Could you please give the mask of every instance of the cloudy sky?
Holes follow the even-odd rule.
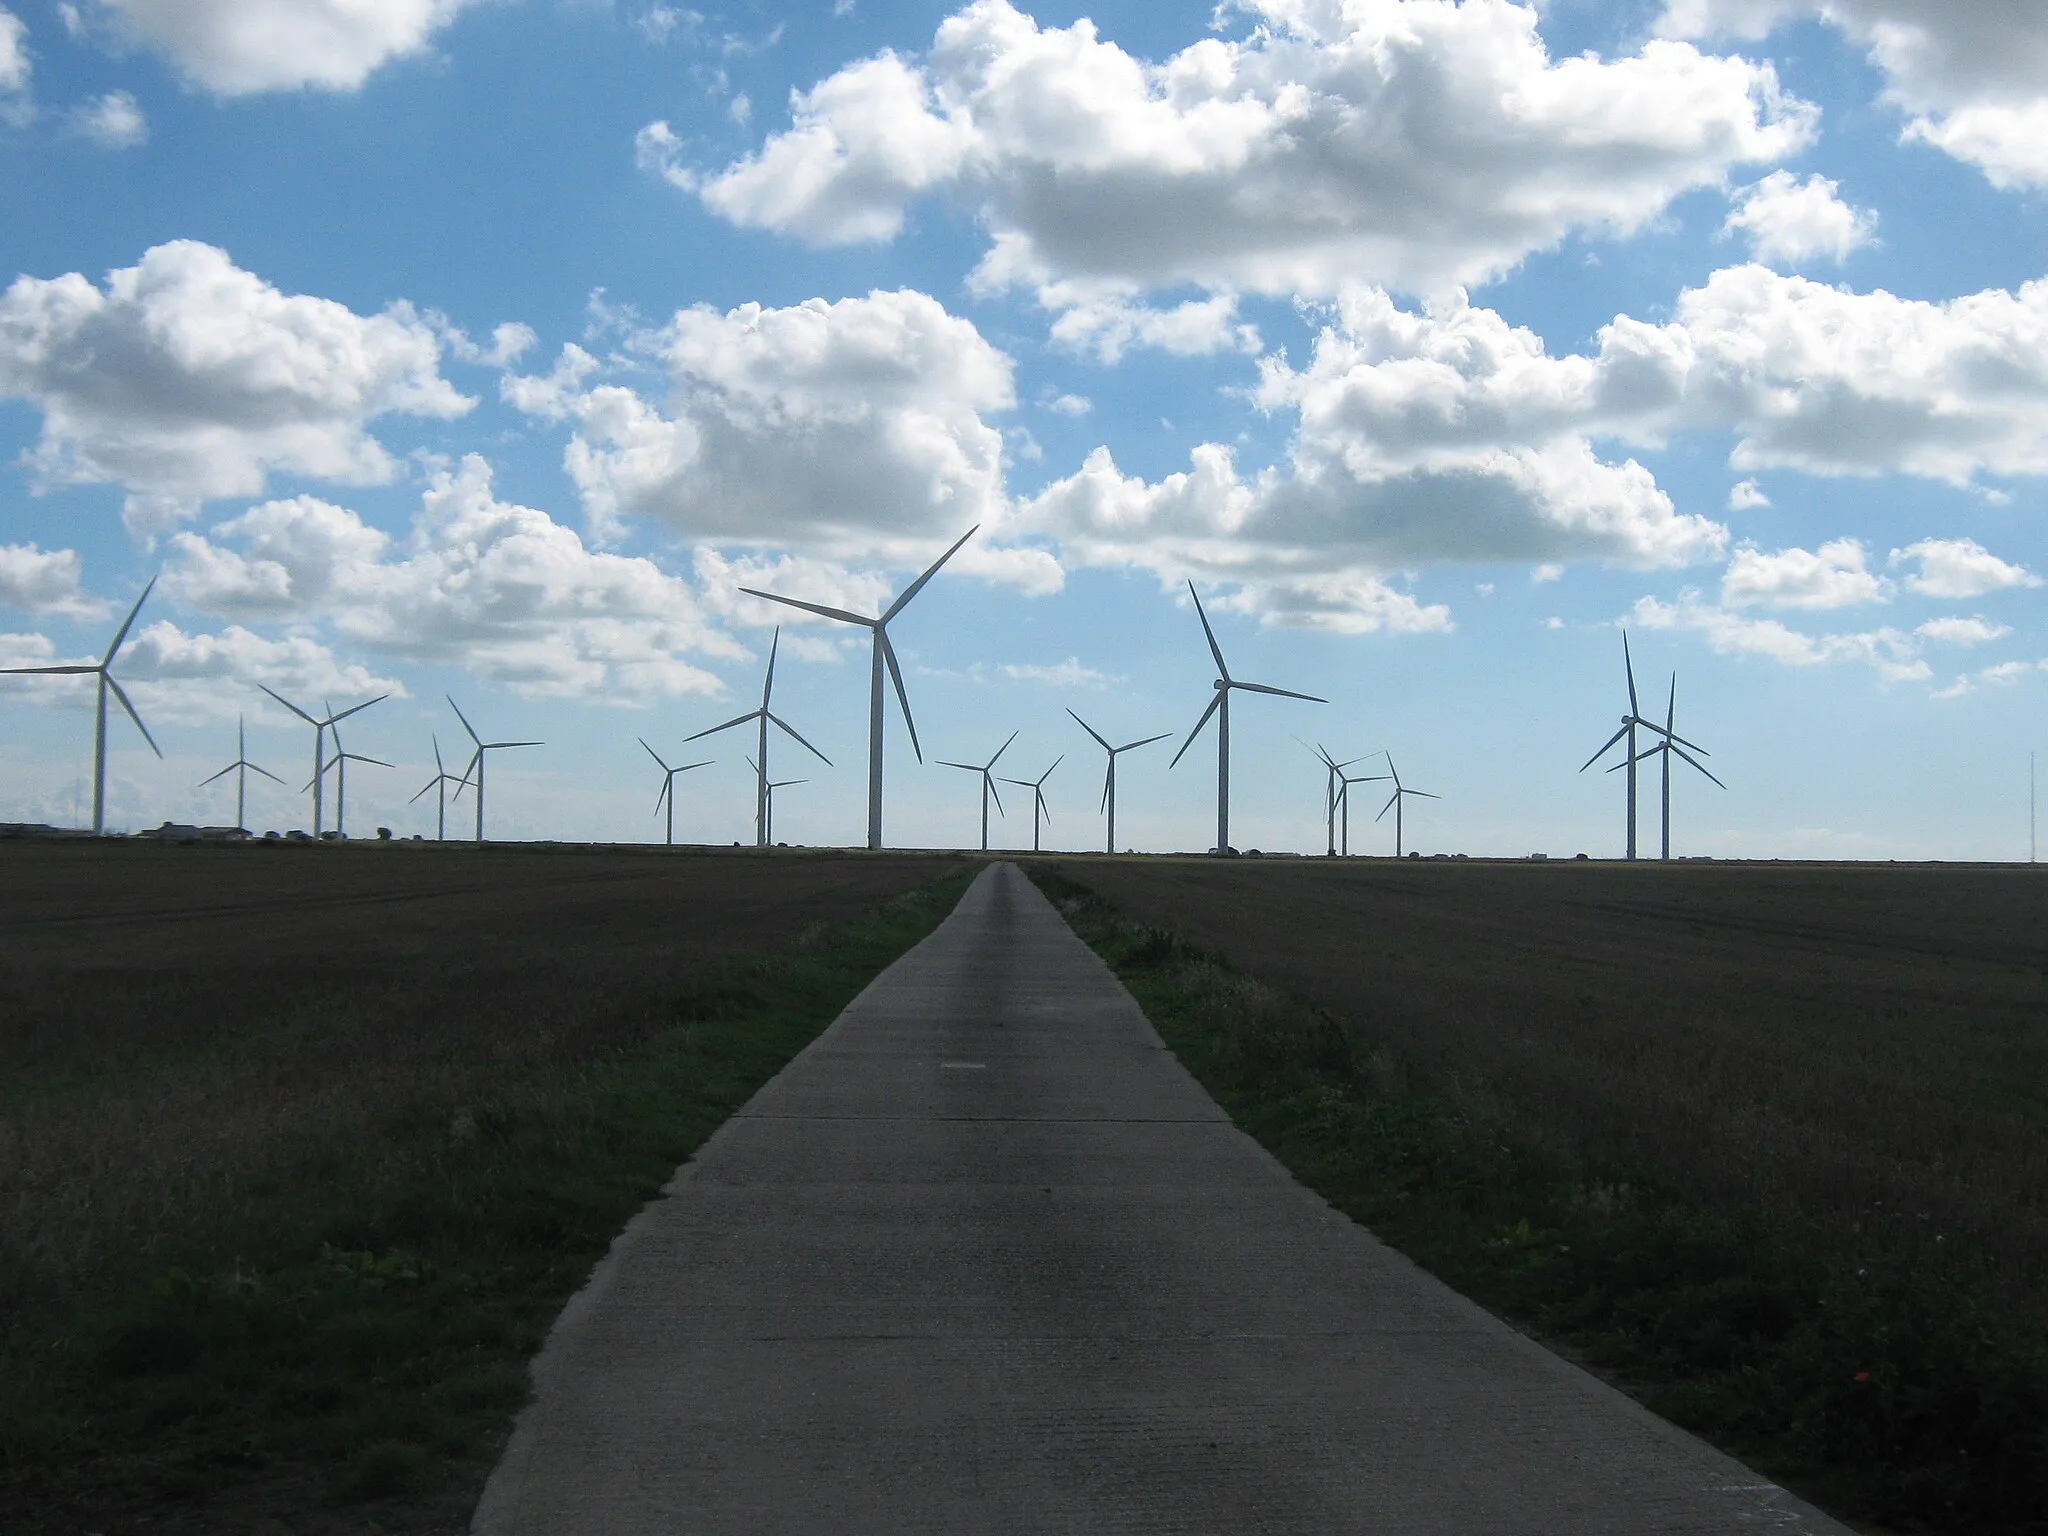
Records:
[[[669,4],[648,0],[0,0],[0,666],[94,660],[148,579],[160,579],[116,665],[166,754],[113,723],[109,824],[232,819],[232,787],[195,785],[233,757],[236,718],[286,789],[254,781],[253,826],[305,826],[311,735],[257,689],[341,708],[382,691],[345,744],[397,766],[350,774],[351,830],[432,831],[432,748],[467,755],[451,693],[485,734],[546,740],[492,770],[491,829],[505,837],[656,838],[654,762],[717,759],[679,781],[679,836],[751,837],[749,739],[682,740],[755,703],[773,625],[784,619],[776,709],[833,761],[778,747],[778,836],[843,844],[864,834],[866,635],[745,597],[742,584],[869,612],[972,524],[981,530],[893,627],[926,758],[982,759],[1016,730],[1003,771],[1047,781],[1052,845],[1098,842],[1102,755],[1064,710],[1118,739],[1177,734],[1122,761],[1119,842],[1168,850],[1212,841],[1216,755],[1207,737],[1168,770],[1213,676],[1186,584],[1200,588],[1236,674],[1329,699],[1242,698],[1234,710],[1238,846],[1321,848],[1323,775],[1297,736],[1348,758],[1386,748],[1415,787],[1408,836],[1424,851],[1620,853],[1621,777],[1577,771],[1624,710],[1624,628],[1646,705],[1710,750],[1724,791],[1680,767],[1675,851],[1728,857],[2026,858],[2029,751],[2047,748],[2048,12],[2034,0],[1284,0],[1228,5]],[[21,678],[0,684],[0,820],[90,817],[90,682]],[[916,759],[891,720],[888,840],[913,846],[973,840],[975,779]],[[1352,846],[1384,852],[1392,835],[1364,785]],[[1029,794],[1018,793],[997,841],[1030,844]]]

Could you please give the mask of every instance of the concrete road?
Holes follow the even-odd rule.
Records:
[[[557,1324],[535,1368],[536,1393],[479,1505],[473,1529],[491,1536],[719,1533],[1360,1532],[1468,1536],[1845,1531],[1785,1493],[1494,1321],[1308,1193],[1225,1117],[1164,1048],[1130,997],[1014,866],[994,865],[934,935],[898,962],[714,1137],[623,1235]]]

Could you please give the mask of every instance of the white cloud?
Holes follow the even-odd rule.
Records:
[[[1055,687],[1086,687],[1099,689],[1124,679],[1111,676],[1079,662],[1077,658],[1071,656],[1056,664],[1003,664],[1000,669],[1002,676],[1011,680],[1037,683]]]
[[[749,96],[742,92],[734,96],[728,105],[728,115],[734,123],[744,127],[751,123],[753,109]]]
[[[54,612],[83,616],[97,615],[106,611],[106,604],[84,595],[81,585],[81,561],[77,551],[69,549],[45,551],[32,544],[0,545],[0,605],[35,613]]]
[[[1746,233],[1756,259],[1764,263],[1796,265],[1816,257],[1826,257],[1838,263],[1875,239],[1876,214],[1852,207],[1838,197],[1838,182],[1814,174],[1802,181],[1786,170],[1777,170],[1737,193],[1723,233]]]
[[[828,245],[883,240],[898,234],[913,197],[956,186],[975,201],[992,243],[978,275],[983,286],[1076,284],[1109,298],[1186,284],[1213,291],[1332,293],[1346,282],[1375,281],[1418,292],[1494,275],[1579,229],[1633,231],[1659,215],[1680,192],[1721,183],[1733,165],[1776,161],[1812,137],[1814,110],[1785,96],[1768,66],[1659,39],[1626,59],[1548,58],[1533,9],[1499,0],[1352,0],[1342,6],[1267,0],[1248,7],[1258,24],[1242,42],[1208,37],[1155,65],[1099,38],[1091,21],[1045,29],[1003,0],[979,0],[944,21],[924,62],[887,53],[849,65],[791,101],[792,126],[718,174],[672,176],[726,219]]]
[[[2048,659],[2037,662],[2014,660],[1995,664],[1972,673],[1960,675],[1949,687],[1934,691],[1933,698],[1953,698],[1973,692],[1984,686],[2002,687],[2009,686],[2048,672]]]
[[[27,45],[26,25],[8,9],[0,6],[0,122],[25,123],[34,115],[30,98],[32,64]]]
[[[2042,577],[2001,559],[1968,538],[1951,540],[1925,539],[1891,553],[1890,562],[1893,566],[1916,561],[1920,570],[1904,579],[1906,587],[1917,593],[1942,599],[1966,599],[2009,588],[2041,586]]]
[[[216,634],[190,634],[162,619],[137,631],[123,651],[120,677],[131,685],[146,719],[197,721],[225,719],[250,706],[264,703],[255,685],[266,683],[287,697],[362,697],[382,693],[406,696],[402,681],[376,673],[358,663],[341,661],[328,647],[303,634],[272,639],[233,624]]]
[[[1678,38],[1719,34],[1761,39],[1782,22],[1817,15],[1863,46],[1886,78],[1886,98],[1908,115],[1903,137],[1925,141],[1981,169],[1994,184],[2006,187],[2048,185],[2048,10],[2022,0],[1716,0],[1668,0],[1660,30]]]
[[[1726,505],[1729,511],[1740,511],[1768,507],[1772,504],[1755,479],[1745,479],[1732,486],[1728,494]]]
[[[93,0],[88,13],[123,39],[144,45],[163,56],[188,80],[223,97],[310,87],[338,91],[355,90],[386,61],[416,53],[471,0],[176,0]]]
[[[1730,607],[1765,606],[1778,609],[1823,610],[1888,600],[1892,583],[1867,570],[1867,550],[1854,538],[1842,538],[1823,544],[1815,552],[1795,547],[1768,553],[1749,543],[1737,548],[1721,583],[1721,602]]]
[[[153,247],[138,265],[110,272],[104,291],[76,272],[50,280],[19,276],[0,298],[0,396],[25,398],[43,411],[41,436],[25,458],[40,485],[114,483],[128,488],[130,525],[156,532],[209,497],[260,495],[271,471],[284,471],[344,483],[379,483],[395,478],[398,464],[367,431],[368,422],[388,412],[451,418],[473,405],[438,374],[440,345],[431,327],[401,303],[376,316],[360,316],[331,300],[283,294],[206,244],[181,241]]]
[[[126,90],[117,90],[94,99],[73,110],[70,116],[72,131],[103,148],[112,149],[130,148],[144,143],[148,136],[148,124],[136,98]]]
[[[744,652],[710,624],[689,585],[644,559],[590,551],[576,534],[539,510],[496,500],[489,464],[474,454],[432,480],[407,538],[396,541],[349,510],[308,496],[264,503],[207,531],[174,536],[165,592],[206,611],[240,619],[326,623],[342,639],[410,660],[458,664],[527,693],[640,697],[718,692],[718,679],[685,659],[686,652],[736,658]]]
[[[1043,408],[1055,414],[1076,417],[1088,414],[1092,409],[1092,402],[1086,397],[1071,393],[1049,394],[1040,402]]]
[[[1940,643],[1967,646],[1985,644],[2011,633],[2010,626],[1990,622],[1979,616],[1944,616],[1916,626],[1915,634]]]
[[[1791,629],[1779,620],[1744,616],[1702,601],[1696,593],[1688,591],[1673,605],[1648,596],[1637,601],[1630,622],[1643,628],[1692,630],[1702,634],[1710,647],[1719,654],[1760,656],[1794,668],[1853,662],[1870,665],[1886,682],[1927,681],[1933,671],[1920,656],[1916,636],[1893,628],[1815,636]]]
[[[920,565],[930,557],[931,540],[1001,520],[1007,504],[1002,481],[1003,436],[982,415],[1014,407],[1011,360],[932,298],[912,290],[774,308],[751,303],[722,314],[704,305],[678,312],[665,327],[635,335],[631,346],[669,374],[667,398],[657,402],[622,384],[586,384],[596,360],[567,348],[552,378],[509,380],[506,397],[533,414],[570,418],[575,427],[564,460],[594,527],[610,528],[626,517],[654,517],[696,541],[796,548],[815,556]],[[982,548],[962,552],[963,570],[992,557]]]
[[[1222,293],[1203,300],[1189,300],[1169,309],[1157,309],[1116,297],[1076,298],[1069,303],[1056,285],[1040,291],[1041,301],[1061,310],[1050,331],[1053,342],[1077,353],[1090,354],[1105,365],[1118,362],[1125,351],[1135,347],[1155,348],[1176,356],[1195,356],[1231,352],[1255,355],[1263,349],[1257,327],[1236,320],[1236,296]]]

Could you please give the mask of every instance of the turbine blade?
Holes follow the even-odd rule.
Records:
[[[102,669],[98,666],[73,664],[38,667],[8,668],[0,670],[0,674],[9,675],[79,675],[97,673]]]
[[[1189,579],[1188,586],[1193,599],[1206,637],[1221,678],[1228,682],[1230,676],[1221,650],[1201,604],[1193,583]]]
[[[435,789],[441,781],[441,777],[437,776],[435,780],[430,781],[408,801],[408,804],[415,803],[427,793]]]
[[[1112,749],[1114,753],[1119,753],[1127,751],[1168,738],[1172,733],[1161,733]]]
[[[124,641],[141,608],[153,589],[157,578],[152,577],[123,622],[106,652],[101,663],[102,668],[109,665]]]
[[[1387,812],[1393,808],[1400,798],[1400,791],[1397,790],[1382,809],[1380,813],[1374,818],[1376,822],[1382,819]]]
[[[754,720],[760,717],[763,711],[757,710],[736,716],[731,719],[685,738],[686,742],[693,741]]]
[[[1037,782],[1041,785],[1049,778],[1051,774],[1060,764],[1064,759],[1064,754],[1061,754],[1039,779]]]
[[[1004,775],[999,781],[1012,784],[1020,787],[1035,788],[1033,781],[1012,778]]]
[[[990,795],[994,802],[999,815],[1006,815],[1000,796],[999,791],[996,787],[993,778],[989,778],[988,787]]]
[[[1113,772],[1113,765],[1111,771],[1106,773],[1102,792],[1098,806],[1098,815],[1106,812]]]
[[[636,738],[647,752],[665,772],[671,771],[670,767],[652,747],[642,738]]]
[[[391,763],[357,754],[345,754],[349,760],[372,765],[389,767],[396,766]]]
[[[1176,765],[1204,728],[1210,719],[1218,710],[1225,695],[1224,690],[1218,688],[1213,693],[1209,704],[1175,756],[1169,764],[1169,769]]]
[[[1689,754],[1679,749],[1673,749],[1678,757],[1689,764],[1718,786],[1725,790],[1727,786],[1702,764],[1695,759]]]
[[[1430,798],[1443,798],[1439,795],[1434,793],[1410,789],[1402,791],[1402,792],[1413,797]]]
[[[436,732],[432,737],[434,755],[438,773],[445,774],[445,767],[438,745],[438,737]]]
[[[783,596],[756,589],[742,587],[738,589],[748,594],[818,614],[822,616],[871,628],[876,627],[876,620],[835,608]]]
[[[156,755],[161,759],[164,755],[118,681],[109,673],[102,672],[105,681],[130,718],[149,744]]]
[[[329,724],[339,720],[344,719],[389,697],[388,694],[378,696],[352,707],[337,714],[330,714]]]
[[[1667,716],[1664,729],[1667,736],[1673,733],[1675,721],[1675,688],[1676,678],[1674,670],[1670,682],[1670,689],[1667,701]]]
[[[711,765],[717,760],[704,760],[682,765],[672,771],[679,773]]]
[[[285,782],[280,777],[261,767],[252,763],[247,763],[247,768],[264,776],[281,785]]]
[[[471,737],[473,741],[481,751],[482,744],[480,739],[460,709],[455,703],[451,696],[445,696],[457,715],[465,730]]]
[[[245,765],[237,762],[200,781],[196,787],[204,787]]]
[[[890,604],[877,622],[885,625],[902,610],[937,572],[978,530],[978,523],[966,532]]]
[[[991,770],[1020,733],[1018,730],[1014,730],[985,766]]]
[[[1329,702],[1324,698],[1295,691],[1259,684],[1233,681],[1228,685],[1239,690],[1316,702]]]
[[[668,797],[672,788],[673,776],[669,775],[664,778],[663,786],[654,805],[654,813],[659,814],[665,801]]]
[[[831,760],[778,716],[771,712],[767,714],[767,719],[831,767]]]
[[[877,639],[882,648],[885,661],[918,761],[923,762],[921,749],[897,658],[885,628],[877,627],[876,632]]]
[[[1583,772],[1620,741],[1627,735],[1628,727],[1625,723],[1621,728],[1616,731],[1598,751],[1583,764],[1579,772]]]
[[[774,630],[771,642],[771,653],[766,670],[761,708],[765,712],[769,706],[777,656],[779,649],[779,624]]]
[[[304,710],[284,698],[266,685],[258,683],[260,689],[307,723],[315,724],[317,729],[323,723],[316,720]]]
[[[1630,714],[1635,715],[1640,714],[1636,684],[1633,676],[1632,661],[1626,632],[1624,629],[1623,634],[1628,689],[1630,701]]]
[[[1087,733],[1108,751],[1114,751],[1109,742],[1098,732],[1069,707],[1066,711]]]
[[[544,741],[533,740],[529,741],[506,741],[481,744],[485,749],[503,749],[535,746],[545,744]]]

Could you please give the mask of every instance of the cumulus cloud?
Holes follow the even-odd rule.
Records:
[[[1885,601],[1892,594],[1891,582],[1867,570],[1868,553],[1860,542],[1850,537],[1824,543],[1815,552],[1795,547],[1768,553],[1749,543],[1737,548],[1720,587],[1722,604],[1731,607],[1763,606],[1780,609],[1822,610]]]
[[[1750,617],[1704,601],[1689,590],[1674,605],[1649,596],[1637,601],[1629,622],[1644,628],[1696,631],[1717,654],[1759,656],[1794,668],[1857,662],[1871,667],[1887,682],[1925,681],[1932,677],[1932,668],[1920,655],[1920,640],[1911,633],[1888,627],[1869,631],[1814,635],[1795,630],[1776,619]]]
[[[1768,65],[1704,55],[1685,42],[1654,40],[1629,58],[1551,60],[1538,34],[1536,10],[1502,0],[1355,0],[1342,6],[1269,0],[1246,7],[1258,23],[1244,41],[1206,38],[1155,64],[1100,38],[1090,21],[1046,29],[1004,0],[979,0],[945,20],[924,60],[887,53],[849,65],[791,101],[791,126],[719,173],[683,173],[670,134],[644,130],[641,149],[724,218],[829,245],[891,239],[918,195],[955,187],[974,201],[992,242],[977,277],[984,288],[1018,284],[1099,299],[1185,284],[1214,292],[1325,293],[1362,279],[1417,292],[1492,276],[1579,229],[1636,230],[1687,189],[1721,184],[1731,166],[1775,161],[1812,137],[1814,110],[1784,95]]]
[[[126,90],[117,90],[96,98],[74,109],[70,116],[71,131],[103,148],[120,149],[134,147],[145,142],[148,136],[147,121],[136,98]]]
[[[1770,499],[1754,479],[1745,479],[1732,486],[1728,494],[1726,505],[1729,511],[1741,511],[1767,507],[1771,505]]]
[[[684,658],[687,652],[735,658],[745,653],[710,623],[688,585],[645,559],[594,551],[543,511],[497,500],[488,463],[473,454],[433,479],[407,537],[397,541],[347,509],[307,496],[262,503],[206,532],[174,535],[164,581],[166,592],[206,611],[237,619],[324,623],[345,640],[408,660],[460,664],[477,674],[533,694],[612,695],[629,699],[719,691],[718,679]]]
[[[42,434],[25,459],[40,485],[111,483],[128,488],[130,526],[156,532],[212,497],[260,495],[273,470],[358,485],[394,479],[398,463],[367,431],[369,421],[391,412],[452,419],[473,405],[438,374],[440,344],[432,328],[403,304],[363,317],[330,300],[283,294],[205,243],[180,241],[153,247],[135,267],[113,270],[103,290],[76,272],[53,279],[18,277],[0,297],[0,397],[23,398],[42,410]]]
[[[122,39],[156,51],[189,81],[223,98],[307,87],[338,91],[356,90],[383,63],[418,52],[472,0],[205,0],[89,0],[83,13]]]
[[[2039,587],[2043,579],[2023,567],[2000,559],[1975,541],[1967,539],[1925,539],[1891,553],[1890,565],[1914,564],[1919,568],[1904,579],[1908,589],[1927,596],[1946,599],[1965,599],[2016,587]]]
[[[33,544],[0,545],[0,604],[34,613],[52,612],[83,616],[104,613],[106,605],[83,594],[81,583],[81,562],[78,552],[71,549],[44,551]]]
[[[564,460],[594,527],[608,530],[627,517],[655,518],[696,541],[797,548],[812,556],[922,565],[933,539],[999,521],[1005,510],[1002,434],[982,416],[1015,407],[1011,361],[967,322],[924,294],[906,290],[774,309],[750,303],[724,313],[699,305],[632,339],[632,347],[669,377],[665,397],[651,399],[624,383],[590,383],[598,363],[579,349],[565,349],[551,376],[508,379],[505,397],[525,412],[574,424]],[[962,552],[963,570],[991,557],[981,548]]]
[[[1850,206],[1838,197],[1839,183],[1815,174],[1802,181],[1789,172],[1779,169],[1737,193],[1723,233],[1746,233],[1757,261],[1794,266],[1819,256],[1839,262],[1875,239],[1876,214]]]
[[[1978,616],[1945,616],[1916,625],[1915,634],[1940,643],[1967,646],[1985,644],[2011,633],[2010,626],[1995,623]]]
[[[1170,309],[1155,308],[1116,297],[1077,298],[1068,303],[1055,287],[1040,296],[1061,311],[1051,328],[1051,339],[1058,345],[1112,365],[1126,352],[1135,347],[1153,348],[1181,357],[1233,352],[1256,355],[1263,347],[1256,327],[1236,320],[1236,297],[1227,293],[1185,302]]]
[[[1716,35],[1761,38],[1786,21],[1812,16],[1825,20],[1861,46],[1886,78],[1886,98],[1907,115],[1904,137],[1927,142],[1981,169],[1995,184],[2006,187],[2048,185],[2048,9],[2011,0],[1668,0],[1660,29],[1666,36],[1690,38]]]
[[[0,122],[24,123],[32,116],[31,93],[32,66],[27,44],[26,25],[8,9],[0,6]]]

